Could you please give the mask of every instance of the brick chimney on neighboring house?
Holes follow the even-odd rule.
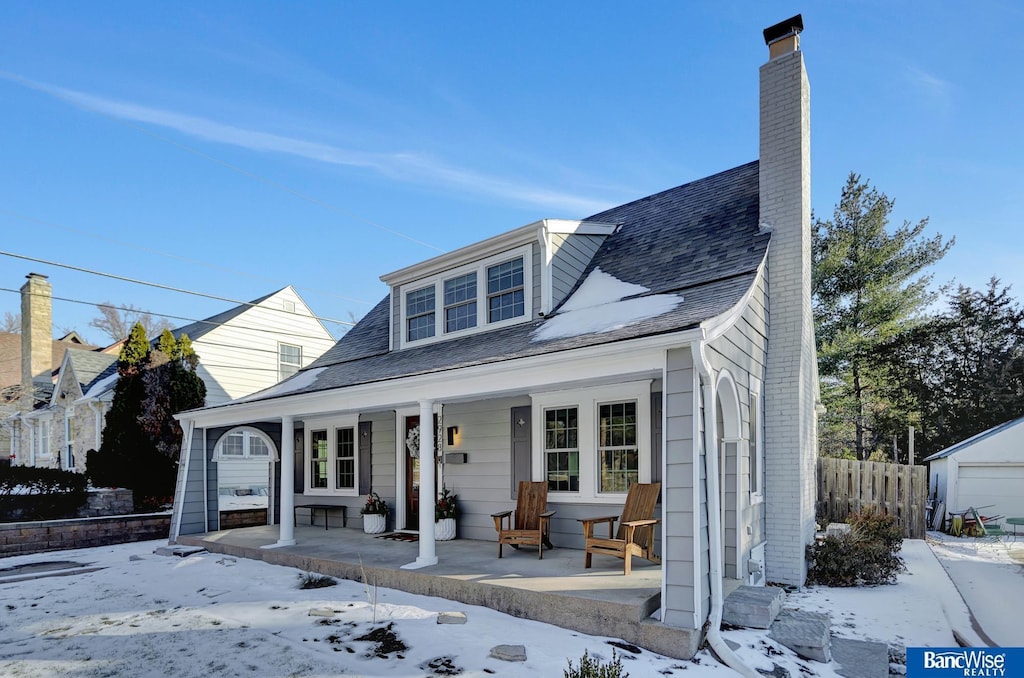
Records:
[[[27,277],[28,281],[21,287],[21,310],[22,324],[21,341],[22,385],[28,397],[32,392],[31,386],[38,383],[52,384],[53,356],[52,315],[52,287],[44,274],[30,273]]]
[[[810,137],[810,91],[798,34],[803,30],[802,16],[798,15],[763,31],[770,60],[760,68],[760,138],[759,191],[761,228],[772,232],[768,255],[769,325],[765,399],[766,534],[766,577],[770,581],[802,586],[806,574],[805,545],[813,540],[817,443],[816,407],[818,399],[816,357],[811,292]]]

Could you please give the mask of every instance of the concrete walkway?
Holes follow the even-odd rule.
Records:
[[[966,537],[957,538],[940,533],[929,533],[929,545],[969,608],[978,634],[988,645],[1004,647],[1024,647],[1024,629],[1021,624],[1020,607],[1024,600],[1024,542],[1001,539],[977,539]]]

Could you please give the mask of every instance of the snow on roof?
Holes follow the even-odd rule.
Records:
[[[656,317],[675,309],[682,303],[684,297],[673,294],[659,294],[640,297],[634,296],[651,291],[646,287],[622,281],[604,272],[599,268],[595,268],[555,315],[547,320],[532,333],[532,341],[539,341],[612,331],[640,321]]]
[[[321,367],[300,372],[290,378],[267,389],[245,396],[236,399],[231,402],[243,402],[254,399],[280,395],[289,393],[303,389],[313,385],[320,374],[324,372],[327,368]]]
[[[117,381],[119,374],[116,372],[96,382],[83,396],[83,399],[97,397],[112,387]]]

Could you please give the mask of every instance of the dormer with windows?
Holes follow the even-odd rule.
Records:
[[[529,321],[552,310],[570,292],[600,245],[616,228],[615,224],[546,219],[380,277],[391,288],[391,349],[404,349]]]

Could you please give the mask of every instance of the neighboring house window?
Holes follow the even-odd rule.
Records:
[[[594,388],[533,395],[534,421],[542,422],[534,430],[533,479],[546,481],[553,501],[621,502],[631,484],[651,481],[651,430],[650,381],[641,381]]]
[[[760,402],[760,383],[752,380],[749,401],[748,428],[749,462],[749,490],[752,500],[758,500],[763,499],[763,487],[764,455],[761,431]]]
[[[475,332],[528,319],[532,311],[531,246],[524,246],[417,281],[401,285],[402,344],[443,339],[451,334]]]
[[[251,428],[238,428],[230,431],[221,437],[215,449],[215,458],[217,461],[255,459],[270,460],[272,457],[271,448],[263,433]]]
[[[51,454],[50,447],[50,425],[49,421],[39,421],[35,423],[33,440],[34,442],[34,453],[36,459],[45,458],[45,455]]]
[[[310,470],[309,477],[306,482],[305,493],[309,495],[327,495],[356,496],[358,492],[359,467],[357,438],[358,416],[352,415],[344,417],[324,418],[305,422],[309,431],[307,446],[305,451],[307,466]]]
[[[445,333],[476,327],[477,322],[477,280],[476,273],[474,272],[449,279],[444,282],[445,326]]]
[[[293,375],[298,372],[302,365],[302,347],[298,346],[280,343],[279,346],[279,379],[283,380]]]
[[[558,408],[545,410],[544,446],[545,456],[546,479],[550,491],[570,491],[575,492],[579,490],[579,453],[578,430],[578,408]]]
[[[598,452],[600,472],[599,479],[599,493],[626,493],[631,484],[638,482],[639,472],[639,448],[637,444],[637,405],[635,401],[599,404]]]
[[[407,338],[410,342],[435,336],[435,287],[430,286],[407,293],[406,298]]]
[[[75,435],[74,418],[70,413],[65,416],[65,452],[64,469],[69,470],[74,469],[74,439]]]
[[[525,295],[522,257],[487,268],[487,275],[488,285],[487,296],[489,322],[493,323],[525,315]]]

